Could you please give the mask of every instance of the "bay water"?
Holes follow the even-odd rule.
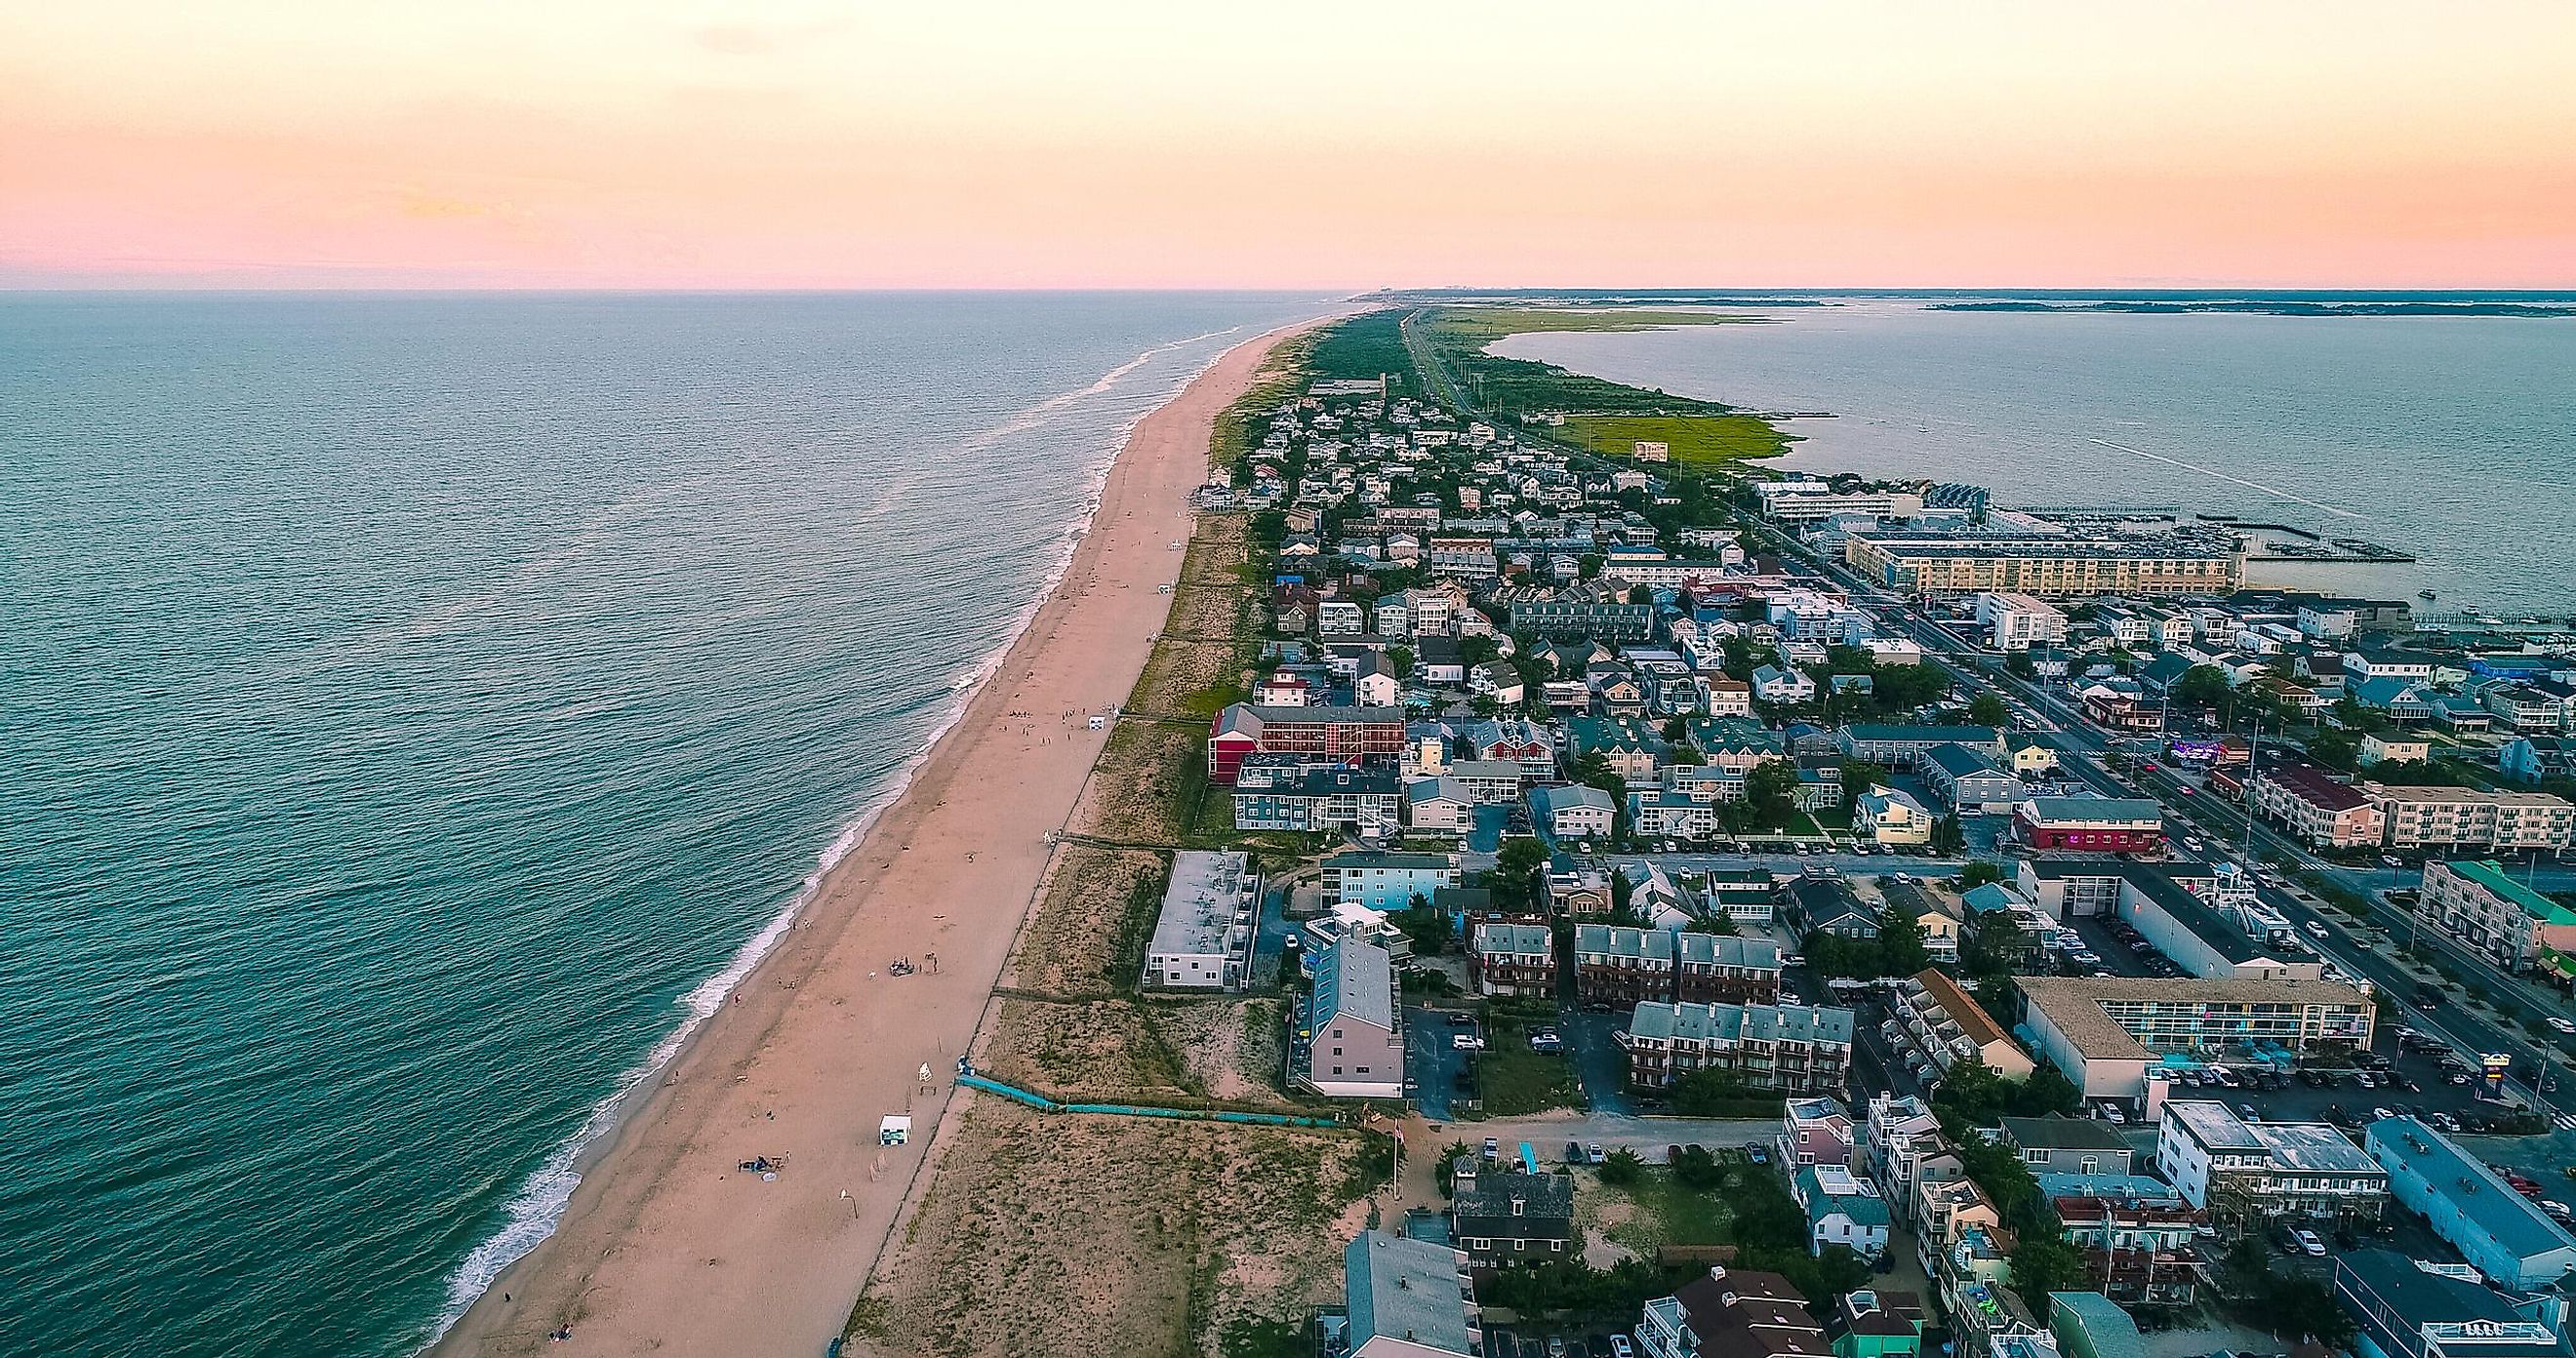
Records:
[[[2562,617],[2576,607],[2576,318],[2473,316],[2304,316],[1939,310],[1901,299],[1838,298],[1821,305],[1748,311],[1770,323],[1510,336],[1494,351],[1609,379],[1771,412],[1832,413],[1783,425],[1801,438],[1780,468],[1982,483],[2003,506],[2179,506],[2377,542],[2419,558],[2397,567],[2254,563],[2248,573],[2258,583],[2405,598],[2431,615],[2467,608]]]

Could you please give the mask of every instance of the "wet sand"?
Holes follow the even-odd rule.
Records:
[[[955,1056],[967,1048],[1052,854],[1047,835],[1065,824],[1107,736],[1086,719],[1126,700],[1166,619],[1184,555],[1171,545],[1189,537],[1189,493],[1204,481],[1213,419],[1250,386],[1269,348],[1296,326],[1239,345],[1138,426],[1114,463],[1098,510],[1062,581],[901,795],[828,876],[798,922],[636,1106],[577,1187],[553,1236],[499,1278],[437,1345],[438,1354],[820,1354],[845,1325],[950,1099]],[[914,1118],[912,1145],[881,1150],[878,1120],[889,1113]],[[762,1156],[785,1162],[773,1182],[738,1166]],[[887,964],[901,957],[920,965],[916,975],[892,977]]]

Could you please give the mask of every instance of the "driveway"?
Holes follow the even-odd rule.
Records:
[[[1614,1037],[1625,1027],[1619,1015],[1586,1012],[1579,1010],[1567,1010],[1560,1018],[1559,1029],[1566,1042],[1566,1054],[1577,1075],[1588,1106],[1595,1112],[1612,1115],[1632,1115],[1636,1108],[1624,1088],[1627,1065],[1626,1053]]]
[[[1406,1076],[1415,1086],[1414,1097],[1423,1117],[1444,1122],[1452,1117],[1452,1101],[1457,1093],[1456,1078],[1470,1067],[1471,1054],[1453,1049],[1453,1035],[1482,1029],[1454,1025],[1450,1020],[1451,1011],[1412,1006],[1405,1010]]]

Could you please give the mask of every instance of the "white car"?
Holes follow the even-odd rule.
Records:
[[[1474,1033],[1463,1032],[1452,1035],[1452,1048],[1461,1051],[1476,1052],[1485,1050],[1487,1045],[1484,1038]]]
[[[2321,1258],[2326,1256],[2327,1250],[2321,1237],[2311,1230],[2299,1229],[2292,1234],[2304,1256]]]
[[[2331,938],[2331,933],[2327,926],[2321,922],[2312,920],[2307,922],[2304,927],[2306,932],[2313,937],[2322,941]]]
[[[2554,1031],[2563,1034],[2576,1035],[2576,1023],[2556,1015],[2545,1016],[2544,1022]]]

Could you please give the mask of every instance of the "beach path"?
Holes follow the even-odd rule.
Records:
[[[801,918],[640,1102],[578,1186],[554,1235],[500,1277],[439,1344],[441,1354],[819,1354],[844,1325],[950,1099],[955,1057],[967,1048],[1052,855],[1048,835],[1066,822],[1107,737],[1086,720],[1126,700],[1166,619],[1189,531],[1189,494],[1206,479],[1214,419],[1251,386],[1269,349],[1297,326],[1239,344],[1138,425],[1112,467],[1100,506],[1063,579],[903,792],[824,881]],[[880,1148],[879,1119],[889,1113],[913,1118],[910,1146]],[[761,1157],[783,1162],[773,1181],[740,1166]],[[921,965],[914,975],[889,974],[898,957]]]

